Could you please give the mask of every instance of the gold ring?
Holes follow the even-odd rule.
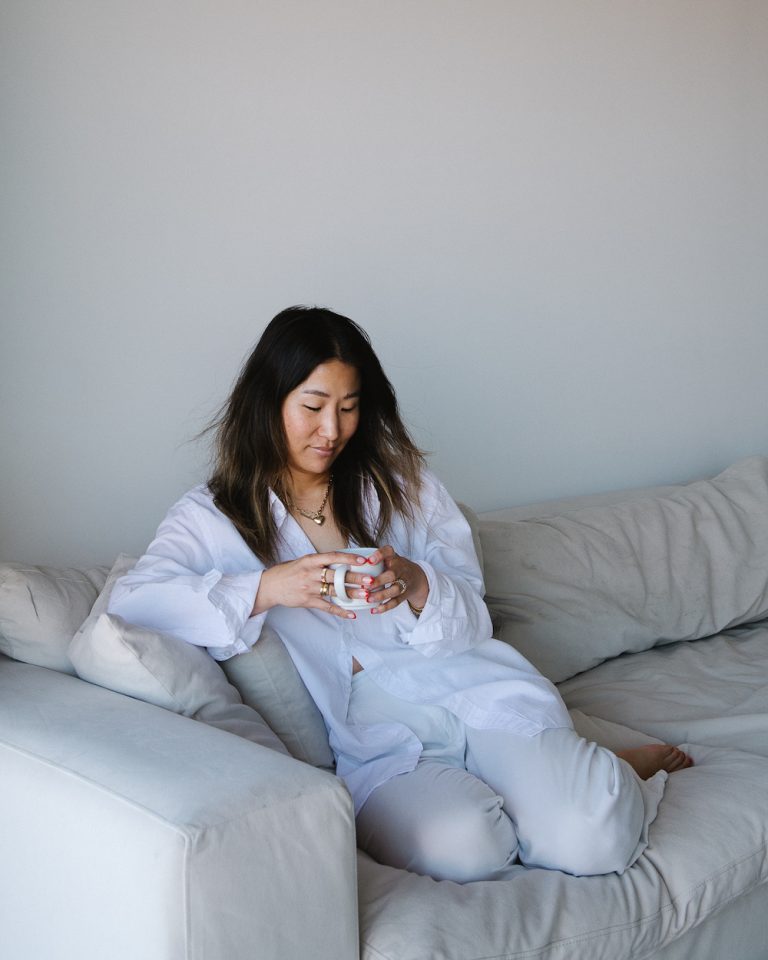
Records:
[[[407,589],[407,585],[406,581],[401,578],[397,578],[392,582],[399,584],[401,591],[399,595],[400,596],[404,595]]]
[[[328,570],[328,566],[323,566],[321,573],[321,581],[324,585],[325,584],[327,583],[326,578],[326,574]]]
[[[327,598],[330,588],[330,584],[323,580],[320,590],[320,598]]]

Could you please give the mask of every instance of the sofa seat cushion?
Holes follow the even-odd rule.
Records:
[[[662,643],[703,638],[743,623],[756,622],[768,616],[768,457],[754,457],[737,463],[718,476],[643,497],[636,492],[622,501],[580,506],[571,502],[559,510],[542,508],[540,515],[521,519],[480,518],[487,598],[499,639],[509,642],[555,683],[622,653],[641,651]]]
[[[740,627],[710,638],[660,647],[637,654],[627,654],[604,663],[561,684],[559,688],[568,706],[592,715],[623,724],[668,742],[696,742],[742,750],[768,757],[768,626],[767,622],[759,625]]]
[[[656,821],[651,825],[649,846],[634,866],[624,873],[583,879],[541,869],[512,868],[510,879],[461,885],[418,876],[379,865],[361,853],[359,863],[363,957],[369,960],[420,960],[427,956],[451,960],[524,960],[622,960],[654,954],[736,898],[768,880],[766,845],[768,838],[768,761],[735,751],[695,746],[691,748],[697,766],[670,776]]]

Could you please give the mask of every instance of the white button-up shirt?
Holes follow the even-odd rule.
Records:
[[[446,707],[471,727],[507,728],[531,736],[549,727],[572,726],[564,705],[554,686],[509,645],[492,639],[490,618],[483,600],[483,581],[467,522],[441,483],[426,471],[414,523],[396,516],[386,537],[397,553],[421,565],[429,584],[428,601],[418,619],[405,603],[386,613],[373,616],[358,610],[356,620],[343,620],[321,610],[278,606],[253,617],[251,613],[264,565],[251,551],[230,520],[215,506],[211,493],[204,484],[191,490],[172,507],[137,566],[115,584],[108,610],[133,623],[155,629],[206,648],[215,659],[223,660],[248,650],[257,641],[265,622],[279,634],[326,723],[339,775],[345,779],[359,809],[371,791],[391,777],[416,767],[422,744],[405,725],[392,723],[357,726],[347,721],[353,656],[379,686],[403,700]],[[316,552],[303,530],[273,493],[270,504],[278,535],[278,558],[281,563]],[[371,489],[367,506],[369,521],[378,515],[378,499]]]

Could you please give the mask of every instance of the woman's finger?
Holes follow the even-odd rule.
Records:
[[[359,566],[367,563],[369,558],[360,555],[360,556],[347,552],[336,551],[324,553],[306,555],[305,559],[311,566],[316,567],[330,566],[333,564],[354,564]]]
[[[394,609],[407,599],[408,587],[408,581],[403,577],[396,577],[392,580],[392,571],[389,571],[388,581],[375,595],[378,605],[371,610],[372,613],[383,613]]]
[[[383,561],[386,567],[389,568],[393,560],[397,558],[396,550],[390,545],[385,545],[379,549],[379,559]]]
[[[312,602],[312,606],[334,616],[344,619],[356,619],[356,615],[354,611],[348,610],[340,606],[328,601],[317,601],[316,603]]]
[[[320,610],[343,619],[355,619],[356,617],[354,612],[332,602],[332,598],[335,596],[335,592],[332,580],[324,582],[318,580],[317,589],[317,594],[312,593],[305,603],[307,607]]]
[[[374,577],[372,574],[357,573],[348,571],[345,578],[345,583],[349,586],[357,588],[363,588],[370,590],[382,584],[376,582],[381,578]]]
[[[389,588],[398,578],[404,580],[407,586],[410,579],[410,572],[412,565],[409,561],[402,557],[396,556],[391,560],[391,566],[376,577],[360,581],[371,588],[371,593],[385,588]]]
[[[365,560],[368,564],[374,565],[381,562],[386,563],[387,559],[396,556],[394,549],[391,545],[384,545],[368,556]]]

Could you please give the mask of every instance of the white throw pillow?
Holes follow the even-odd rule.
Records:
[[[244,710],[252,710],[264,719],[276,736],[294,757],[317,766],[332,767],[333,761],[323,720],[282,643],[271,628],[266,628],[252,651],[224,661],[214,661],[203,648],[177,641],[193,652],[188,656],[206,659],[206,676],[213,677],[216,673],[225,684],[228,679],[241,699]],[[135,558],[120,554],[109,574],[104,587],[90,614],[73,640],[72,649],[71,656],[84,657],[75,664],[80,674],[80,663],[88,670],[87,651],[93,647],[92,633],[99,619],[106,612],[110,595],[116,581],[135,566]],[[92,681],[123,692],[130,692],[113,685],[112,677],[105,683],[96,679]],[[151,632],[166,643],[171,639],[167,635]],[[210,723],[210,708],[205,717],[196,717]],[[182,658],[185,651],[177,648],[178,657]],[[118,617],[113,617],[114,622],[124,622]],[[144,699],[148,697],[128,693]],[[105,669],[104,677],[111,672]]]
[[[137,562],[137,558],[121,553],[116,559],[108,574],[101,590],[92,605],[87,615],[78,625],[77,633],[90,632],[101,615],[106,613],[111,593],[117,580],[132,569]]]
[[[71,674],[75,671],[66,653],[73,634],[86,618],[106,580],[108,568],[98,567],[86,570],[7,563],[0,565],[0,651],[13,659]]]
[[[645,650],[657,644],[710,636],[741,623],[760,620],[768,616],[768,458],[756,457],[739,462],[715,478],[683,485],[664,494],[578,509],[578,504],[560,514],[514,521],[481,520],[487,601],[500,639],[510,643],[556,683],[621,653]]]
[[[220,728],[286,754],[286,748],[255,710],[243,703],[239,693],[227,680],[219,666],[204,649],[155,631],[129,624],[117,616],[103,613],[85,629],[78,631],[69,647],[69,656],[79,675],[84,680]]]

